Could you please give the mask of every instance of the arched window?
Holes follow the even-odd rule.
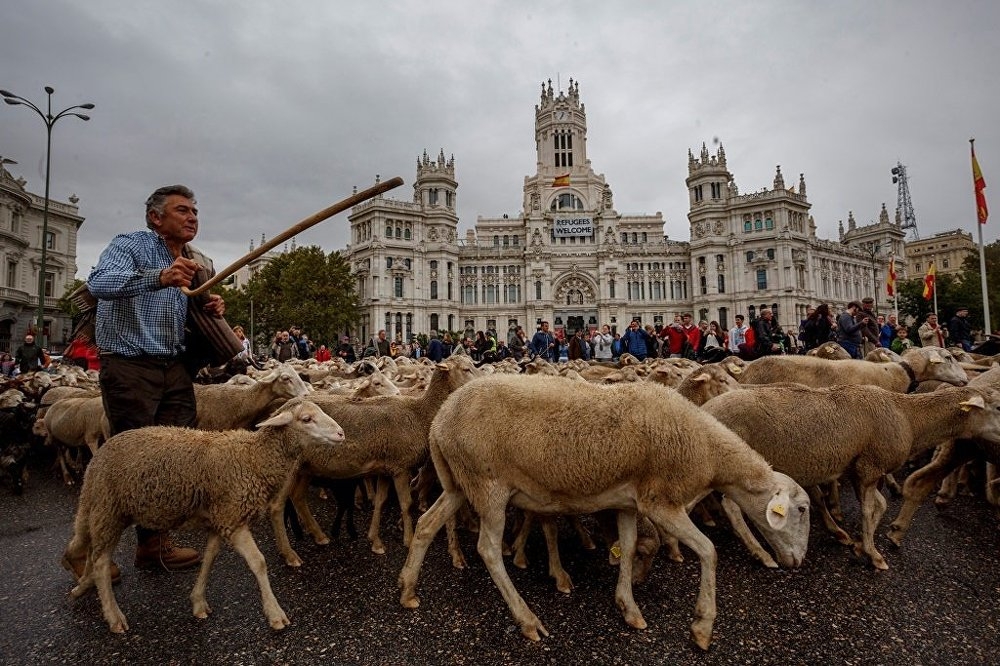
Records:
[[[410,240],[411,238],[411,229],[407,227],[407,228],[404,229],[404,239],[406,240]]]
[[[551,211],[569,211],[584,210],[584,206],[583,201],[578,198],[575,194],[565,192],[560,194],[551,201],[550,208]]]
[[[430,282],[430,298],[435,301],[438,297],[438,283],[435,279]]]
[[[535,281],[535,300],[542,300],[542,281]]]
[[[762,230],[763,226],[762,221],[760,218],[758,218],[754,220],[754,231],[758,231]]]
[[[395,230],[395,238],[397,239],[401,239],[402,237],[402,231],[401,227],[396,227]]]
[[[439,331],[439,315],[435,313],[430,315],[430,329],[435,331]]]
[[[747,251],[746,254],[746,260],[748,263],[753,261],[754,259],[754,252],[752,251]]]
[[[393,228],[390,222],[386,224],[385,233],[385,237],[388,238],[392,238],[393,234]]]

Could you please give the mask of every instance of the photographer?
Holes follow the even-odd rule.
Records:
[[[861,353],[862,337],[862,328],[868,325],[870,318],[866,315],[857,320],[855,318],[862,305],[856,301],[851,301],[843,312],[838,315],[837,322],[837,342],[855,359],[862,359]]]

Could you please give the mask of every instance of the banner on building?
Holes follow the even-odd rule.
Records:
[[[592,218],[586,217],[576,217],[572,218],[558,218],[554,219],[553,232],[555,237],[592,237],[594,234],[594,227]]]

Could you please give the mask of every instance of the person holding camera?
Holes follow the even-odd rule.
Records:
[[[870,318],[866,315],[856,320],[856,316],[861,309],[861,304],[856,301],[851,301],[843,312],[838,315],[837,322],[837,342],[855,359],[862,359],[861,350],[863,341],[862,328],[868,326]]]

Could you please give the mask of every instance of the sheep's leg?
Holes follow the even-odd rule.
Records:
[[[964,465],[956,468],[947,475],[941,482],[940,488],[935,499],[935,503],[938,507],[948,505],[958,494],[959,477]]]
[[[190,595],[193,615],[198,618],[205,619],[212,611],[206,599],[207,582],[210,570],[221,546],[221,537],[216,531],[210,531],[208,537],[202,563],[194,586]]]
[[[302,475],[295,475],[295,479],[289,481],[283,489],[278,492],[269,507],[272,529],[275,539],[275,543],[278,551],[287,566],[298,567],[302,566],[302,560],[291,546],[285,525],[284,512],[286,502],[289,498],[294,486],[298,484]]]
[[[997,479],[1000,478],[1000,474],[998,474],[998,467],[996,464],[987,462],[986,467],[985,492],[987,501],[994,506],[1000,505],[1000,484],[996,483]]]
[[[768,568],[780,568],[777,563],[766,549],[761,545],[747,525],[743,516],[742,509],[729,497],[724,496],[721,503],[722,508],[730,522],[734,532],[743,543],[752,555]]]
[[[517,535],[511,547],[514,554],[513,560],[513,564],[519,568],[524,569],[529,565],[526,556],[526,543],[535,520],[535,513],[528,511],[523,511],[523,520]]]
[[[902,494],[902,488],[895,478],[894,474],[890,472],[884,475],[885,486],[893,497],[900,497]]]
[[[283,629],[290,624],[288,617],[281,608],[273,593],[268,579],[265,560],[246,525],[242,525],[235,530],[228,539],[234,548],[244,559],[257,581],[261,595],[263,611],[272,629],[279,630]],[[203,566],[204,574],[207,580],[207,568]]]
[[[541,523],[546,542],[548,555],[548,574],[555,579],[557,590],[567,594],[573,590],[573,584],[571,578],[561,564],[558,542],[558,527],[554,516],[546,516],[541,519]]]
[[[413,500],[410,488],[408,473],[394,475],[393,480],[400,506],[403,529],[403,541],[405,546],[409,547],[413,534],[413,519],[411,511]]]
[[[461,550],[457,534],[457,521],[454,515],[445,522],[449,555],[451,555],[453,567],[457,569],[463,569],[467,567],[467,563]]]
[[[504,565],[501,552],[506,506],[510,493],[505,493],[499,488],[494,488],[489,494],[482,510],[477,506],[477,510],[480,516],[480,530],[478,542],[478,551],[495,584],[506,602],[523,635],[533,641],[540,641],[539,633],[548,637],[548,632],[517,591],[509,577]]]
[[[617,520],[618,542],[621,550],[619,575],[615,595],[615,601],[627,624],[635,629],[645,629],[647,624],[634,600],[632,588],[633,566],[636,549],[637,533],[637,516],[635,511],[619,510],[617,514]]]
[[[890,526],[888,537],[898,547],[910,526],[915,512],[926,497],[932,492],[935,485],[952,470],[974,457],[975,452],[972,446],[957,446],[953,440],[939,447],[931,462],[911,474],[903,484],[903,504],[897,516]]]
[[[579,516],[568,516],[568,520],[580,539],[582,547],[586,550],[596,550],[596,545],[590,533],[583,524]]]
[[[63,448],[58,455],[57,458],[63,478],[64,483],[67,485],[74,485],[75,481],[73,476],[67,464],[67,457],[69,453],[68,449]]]
[[[822,491],[819,486],[811,486],[806,489],[813,503],[818,509],[824,525],[828,531],[832,533],[839,542],[844,545],[849,546],[855,544],[850,535],[839,526],[831,514],[824,499]],[[838,506],[839,504],[839,490],[838,492]],[[839,484],[834,484],[839,487]]]
[[[371,551],[377,554],[385,554],[386,551],[385,546],[380,536],[380,528],[382,511],[385,503],[388,497],[389,485],[385,477],[379,476],[377,481],[373,513],[367,537],[371,543]]]
[[[827,496],[823,504],[828,514],[836,523],[843,522],[844,518],[842,511],[840,499],[840,484],[839,480],[835,480],[826,485]]]
[[[712,630],[717,612],[715,599],[716,581],[715,574],[717,559],[717,554],[713,544],[692,522],[684,507],[677,507],[654,504],[648,505],[642,504],[638,508],[659,527],[675,537],[698,555],[701,565],[701,577],[698,597],[695,609],[695,620],[691,626],[692,638],[701,649],[707,650],[711,642]]]
[[[410,546],[406,561],[399,575],[398,583],[401,590],[400,604],[407,608],[418,608],[420,599],[416,594],[416,588],[421,566],[427,550],[434,537],[447,520],[452,519],[465,500],[461,492],[456,489],[443,492],[427,511],[418,520],[413,539]]]
[[[868,555],[876,568],[882,570],[887,570],[889,567],[881,553],[876,548],[874,542],[874,533],[886,509],[887,503],[884,497],[872,481],[858,482],[858,494],[862,512],[862,540],[860,544],[855,544],[854,549],[855,554],[859,556],[863,553]]]
[[[115,633],[125,633],[128,629],[127,620],[117,603],[112,587],[110,570],[111,558],[114,549],[113,544],[111,548],[101,551],[93,565],[93,577],[101,603],[102,611],[111,631]]]
[[[312,512],[308,502],[308,492],[310,477],[305,474],[300,474],[296,479],[289,496],[302,526],[313,538],[316,545],[326,545],[330,543],[330,539],[324,532]]]

